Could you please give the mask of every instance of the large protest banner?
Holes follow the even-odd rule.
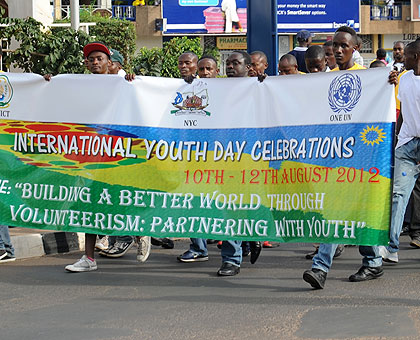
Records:
[[[119,235],[147,235],[163,237],[197,237],[217,239],[269,240],[283,242],[327,242],[351,244],[384,244],[388,241],[391,193],[393,134],[395,115],[393,87],[387,83],[387,70],[376,69],[359,71],[276,77],[269,77],[261,84],[254,78],[196,79],[191,85],[179,79],[139,77],[132,84],[117,76],[105,75],[60,75],[47,82],[41,76],[30,74],[0,74],[0,198],[0,224],[24,227]]]

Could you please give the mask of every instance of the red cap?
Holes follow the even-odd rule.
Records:
[[[86,59],[91,53],[95,51],[99,51],[104,53],[108,55],[109,58],[111,54],[110,51],[106,45],[100,42],[92,42],[83,47],[83,52]]]

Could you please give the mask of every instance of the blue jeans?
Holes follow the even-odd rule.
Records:
[[[314,257],[312,267],[314,269],[319,269],[325,272],[329,272],[332,265],[334,255],[338,244],[320,244],[318,252]],[[363,256],[362,265],[368,267],[380,267],[382,264],[382,258],[379,254],[379,248],[376,246],[359,246],[359,253]]]
[[[389,252],[397,252],[399,249],[399,238],[403,224],[405,211],[411,194],[417,180],[418,174],[414,175],[410,174],[403,176],[403,172],[409,172],[420,160],[420,138],[414,138],[409,142],[397,148],[395,152],[395,164],[393,190],[392,210],[390,234],[390,242],[388,248]]]
[[[14,257],[14,249],[11,242],[10,237],[9,230],[8,226],[0,225],[0,250],[5,250],[10,256]]]
[[[190,238],[191,242],[189,252],[200,255],[206,256],[208,255],[207,244],[207,240],[202,238]]]
[[[238,241],[234,240],[236,241],[223,241],[221,250],[222,260],[223,263],[229,263],[238,266],[240,266],[242,261],[242,250],[241,245],[242,241]]]

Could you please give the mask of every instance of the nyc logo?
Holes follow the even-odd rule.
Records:
[[[209,105],[209,98],[207,89],[204,82],[197,82],[191,91],[183,92],[176,92],[176,95],[172,104],[177,110],[172,110],[170,114],[181,115],[192,115],[209,116],[212,114],[204,109]]]
[[[13,89],[7,76],[2,74],[0,74],[0,109],[8,108],[10,104],[9,104],[13,96]]]
[[[347,73],[334,78],[330,85],[328,98],[330,107],[334,113],[339,114],[342,112],[349,113],[356,106],[360,99],[362,91],[362,87],[361,80],[359,76]]]

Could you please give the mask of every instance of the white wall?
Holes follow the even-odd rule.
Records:
[[[162,47],[163,45],[162,41],[162,36],[137,36],[136,43],[137,50],[143,47],[151,48],[154,47]]]
[[[48,26],[53,22],[52,11],[53,10],[49,0],[8,0],[9,12],[9,17],[14,18],[21,18],[32,17],[37,20],[41,22],[44,26]]]

